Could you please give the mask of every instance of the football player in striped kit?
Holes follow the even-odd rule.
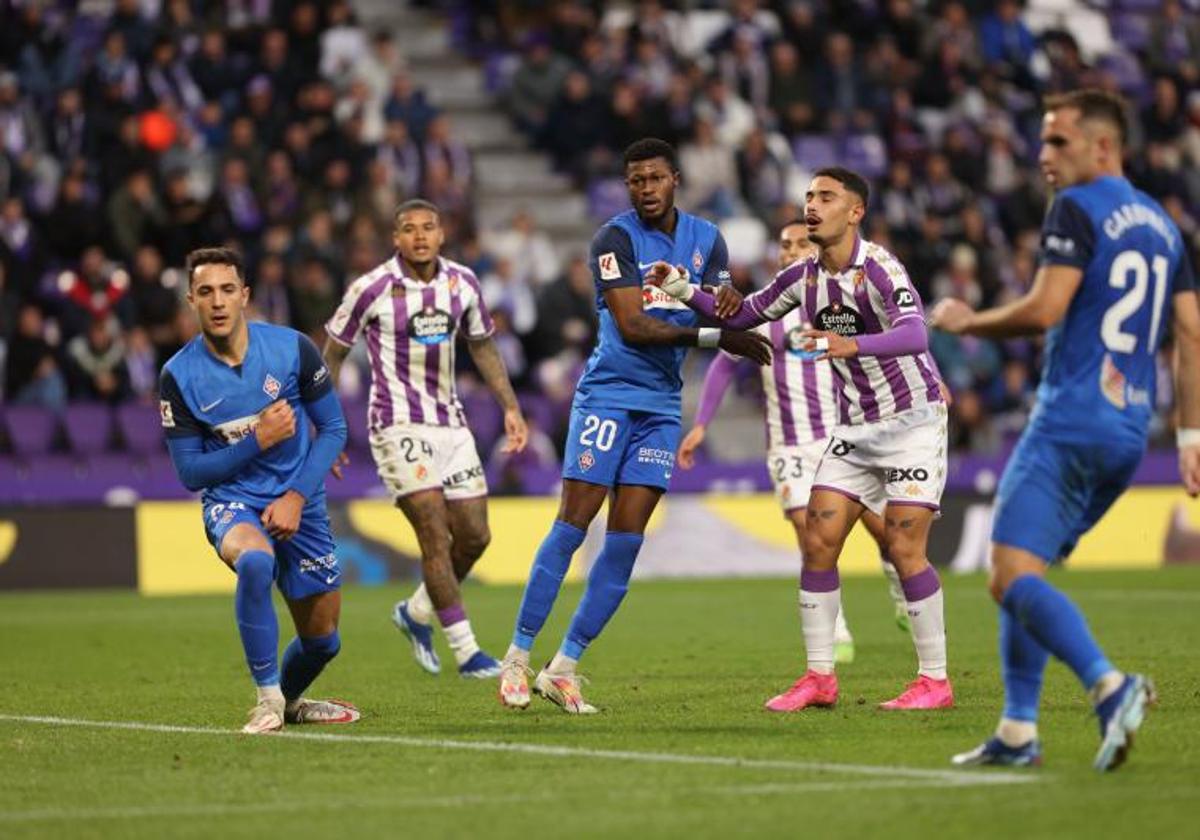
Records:
[[[467,267],[439,256],[444,237],[437,206],[418,198],[401,204],[395,215],[394,243],[398,254],[352,283],[328,325],[324,356],[334,382],[353,343],[365,335],[371,366],[369,422],[371,448],[381,479],[413,527],[421,547],[423,582],[411,597],[394,605],[392,619],[412,644],[417,663],[433,675],[441,671],[432,640],[432,621],[435,614],[455,655],[459,673],[463,677],[490,678],[499,674],[499,662],[479,648],[464,610],[459,585],[490,542],[486,503],[487,487],[483,469],[455,387],[455,339],[461,331],[476,368],[503,408],[507,451],[522,451],[527,441],[527,429],[503,361],[491,337],[493,324],[474,273]]]
[[[765,407],[765,424],[768,449],[767,466],[779,504],[796,532],[798,546],[803,549],[807,508],[815,472],[838,420],[837,396],[831,366],[813,362],[813,354],[803,350],[801,332],[809,326],[797,308],[780,319],[755,328],[772,342],[773,364],[761,368]],[[720,352],[708,368],[693,426],[680,445],[677,462],[682,469],[691,469],[697,449],[706,438],[706,431],[738,369],[739,360]],[[883,550],[884,523],[876,514],[865,510],[861,521],[880,547],[880,564],[888,580],[898,626],[906,632],[909,628],[907,607],[897,572]],[[777,268],[781,271],[816,252],[803,219],[794,219],[779,231]],[[843,613],[840,609],[835,632],[835,661],[841,665],[854,661],[854,642]],[[767,701],[766,708],[773,711],[790,711],[784,694]]]
[[[819,254],[789,266],[768,286],[743,300],[736,313],[720,321],[726,327],[749,328],[780,319],[796,308],[814,328],[802,331],[806,349],[821,351],[815,360],[831,362],[838,391],[839,423],[817,470],[808,508],[799,599],[809,668],[786,693],[792,709],[836,704],[839,689],[834,671],[834,634],[841,598],[837,562],[848,533],[866,509],[885,519],[884,545],[901,578],[919,662],[918,675],[899,696],[880,705],[884,710],[948,708],[953,705],[952,687],[947,675],[943,599],[939,576],[926,557],[929,531],[939,508],[947,471],[947,409],[928,349],[928,337],[919,298],[900,262],[883,248],[860,237],[859,228],[866,211],[869,188],[862,176],[838,166],[817,170],[806,194],[805,224]],[[651,269],[665,292],[710,318],[717,316],[715,296],[692,286],[682,268],[661,263]]]

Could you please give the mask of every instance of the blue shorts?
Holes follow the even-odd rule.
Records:
[[[262,511],[245,502],[214,500],[205,505],[203,512],[206,534],[209,541],[218,551],[225,536],[235,525],[248,524],[259,530],[273,545],[276,559],[275,570],[275,581],[282,594],[290,601],[340,589],[341,577],[327,510],[323,502],[306,506],[302,512],[300,528],[290,540],[273,540],[260,522]]]
[[[1036,432],[1025,432],[1015,449],[1002,476],[997,492],[992,534],[993,541],[1029,551],[1050,564],[1069,555],[1082,535],[1090,530],[1129,485],[1144,453],[1144,443],[1114,440],[1083,444],[1051,440]]]
[[[681,420],[677,416],[620,409],[572,407],[564,458],[563,477],[609,487],[617,485],[642,485],[666,489],[670,482],[681,429]]]

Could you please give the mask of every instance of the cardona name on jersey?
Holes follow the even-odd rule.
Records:
[[[1142,225],[1149,226],[1163,238],[1171,251],[1175,252],[1177,247],[1174,233],[1166,219],[1152,208],[1142,204],[1126,203],[1113,210],[1105,219],[1102,225],[1105,234],[1112,240],[1117,240],[1130,228]]]

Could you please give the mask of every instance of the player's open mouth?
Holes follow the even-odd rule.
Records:
[[[805,221],[806,226],[810,227],[815,227],[819,226],[821,222],[820,218],[809,215],[811,216],[806,216]]]
[[[653,211],[659,208],[660,202],[656,199],[647,199],[642,201],[641,205],[643,210],[648,211]]]

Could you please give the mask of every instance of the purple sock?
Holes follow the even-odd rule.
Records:
[[[940,579],[934,567],[930,564],[926,569],[916,575],[900,580],[907,602],[912,603],[924,600],[937,592],[940,588]]]
[[[467,617],[464,606],[461,603],[436,611],[437,616],[440,623],[443,628],[448,627],[459,622],[466,620]]]
[[[840,577],[837,568],[823,571],[803,569],[801,574],[800,583],[801,590],[811,592],[831,592],[837,590],[840,586]]]

